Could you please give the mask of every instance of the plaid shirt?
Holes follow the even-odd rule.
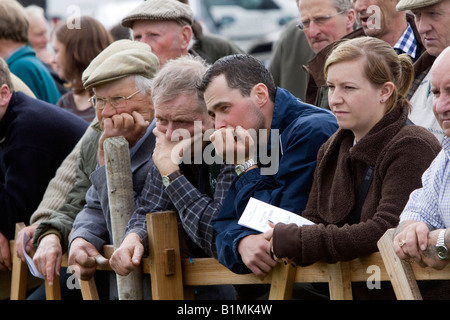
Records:
[[[422,221],[436,229],[450,227],[450,137],[445,137],[443,143],[443,149],[422,176],[422,183],[423,187],[412,192],[409,200],[403,212],[400,217],[400,221],[411,220]]]
[[[220,168],[220,172],[215,180],[211,182],[215,185],[213,198],[207,195],[199,186],[195,186],[183,175],[173,180],[167,188],[163,187],[161,176],[156,166],[153,164],[150,170],[143,190],[140,196],[137,200],[137,208],[129,222],[127,227],[126,234],[133,232],[138,234],[146,247],[148,240],[146,221],[146,214],[152,212],[173,211],[177,211],[184,228],[190,239],[206,253],[210,256],[215,255],[215,232],[211,224],[211,220],[216,217],[220,210],[235,175],[234,166],[223,164]],[[206,183],[203,182],[208,189],[211,183]],[[200,180],[198,185],[202,184]]]
[[[415,38],[413,30],[410,24],[408,22],[408,27],[397,42],[393,47],[396,51],[398,53],[406,53],[414,60],[416,59],[417,47],[418,47],[417,42]]]

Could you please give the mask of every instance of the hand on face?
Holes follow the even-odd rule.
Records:
[[[147,129],[150,125],[149,121],[145,120],[143,116],[139,113],[137,111],[133,111],[131,114],[127,113],[116,114],[109,118],[105,118],[103,121],[103,133],[99,141],[99,151],[98,155],[99,161],[99,165],[102,166],[104,165],[104,158],[103,143],[107,138],[119,136],[123,136],[128,142],[130,147],[134,146],[145,134]]]
[[[211,142],[213,143],[217,154],[223,158],[227,163],[236,164],[234,165],[241,164],[252,158],[255,158],[255,141],[256,137],[252,136],[249,131],[244,129],[240,125],[235,128],[229,127],[216,130],[210,137]]]

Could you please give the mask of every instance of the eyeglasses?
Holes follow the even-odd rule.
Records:
[[[343,10],[333,15],[321,16],[313,18],[310,21],[309,19],[301,22],[302,23],[297,24],[297,27],[301,30],[308,29],[310,26],[311,21],[315,23],[318,26],[322,26],[332,18],[343,13],[347,11],[348,10]]]
[[[129,96],[128,97],[118,96],[111,97],[106,99],[104,98],[99,98],[95,96],[92,96],[89,100],[95,108],[99,110],[103,110],[104,109],[107,102],[109,101],[111,105],[113,108],[117,108],[123,105],[123,103],[130,99],[138,93],[144,90],[142,90],[142,89],[135,92]]]

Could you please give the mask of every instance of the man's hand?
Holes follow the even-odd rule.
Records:
[[[30,255],[34,249],[33,244],[33,236],[38,225],[37,224],[33,224],[24,228],[18,232],[16,244],[16,252],[18,256],[22,261],[26,262],[25,254],[24,253],[22,249],[22,245],[25,232],[28,235],[29,239],[25,246],[25,250],[28,255]]]
[[[59,271],[61,266],[62,258],[62,250],[59,237],[55,234],[49,234],[42,238],[36,251],[33,257],[34,264],[41,274],[45,276],[49,283],[49,285],[53,285],[54,277],[55,273],[59,276]]]
[[[10,252],[10,245],[8,240],[0,231],[0,271],[7,271],[12,269],[11,255]]]
[[[421,266],[424,267],[431,267],[439,270],[445,267],[450,261],[450,260],[443,260],[439,259],[436,249],[437,239],[439,234],[442,229],[438,229],[430,231],[431,228],[423,222],[415,221],[404,221],[397,227],[393,242],[394,250],[399,257],[400,258],[406,260],[413,260]],[[445,243],[449,243],[447,239]]]
[[[252,158],[255,159],[255,141],[250,132],[239,126],[235,128],[230,127],[217,130],[209,137],[214,146],[217,154],[229,164],[241,164]]]
[[[114,252],[110,259],[110,266],[118,275],[125,276],[130,273],[139,266],[144,252],[144,247],[141,242],[140,237],[135,233],[130,233],[124,240],[119,248],[116,250]]]
[[[103,257],[91,243],[82,238],[76,238],[72,243],[70,248],[69,257],[69,266],[76,270],[79,270],[80,280],[88,280],[92,278],[96,270],[97,264],[102,265],[106,265],[109,261]]]
[[[189,140],[189,138],[178,141],[172,141],[168,139],[164,133],[155,128],[152,133],[156,136],[156,141],[154,149],[152,158],[155,165],[158,169],[161,175],[162,176],[170,174],[175,171],[179,169],[179,163],[181,162],[182,152],[179,147],[174,151],[178,143],[179,144],[187,144],[186,140]],[[173,153],[176,152],[176,154]]]
[[[238,245],[238,250],[245,265],[257,276],[264,277],[276,266],[277,262],[273,260],[270,254],[270,244],[269,239],[265,238],[265,234],[259,234],[257,235],[250,235],[245,237],[241,239]]]
[[[108,138],[113,137],[122,136],[128,141],[130,149],[132,147],[145,135],[146,131],[150,124],[140,113],[133,111],[132,114],[124,113],[112,116],[111,118],[107,118],[103,120],[103,132],[100,138],[98,147],[99,149],[98,153],[99,163],[100,167],[104,165],[104,157],[103,142]]]
[[[399,258],[404,260],[413,259],[418,262],[420,262],[422,258],[421,255],[421,251],[425,250],[428,245],[428,241],[429,227],[425,223],[417,221],[405,221],[400,224],[395,231],[395,235],[393,240],[394,250],[399,257]]]

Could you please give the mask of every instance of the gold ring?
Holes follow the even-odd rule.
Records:
[[[406,240],[403,239],[399,244],[400,248],[401,248],[406,244]]]

